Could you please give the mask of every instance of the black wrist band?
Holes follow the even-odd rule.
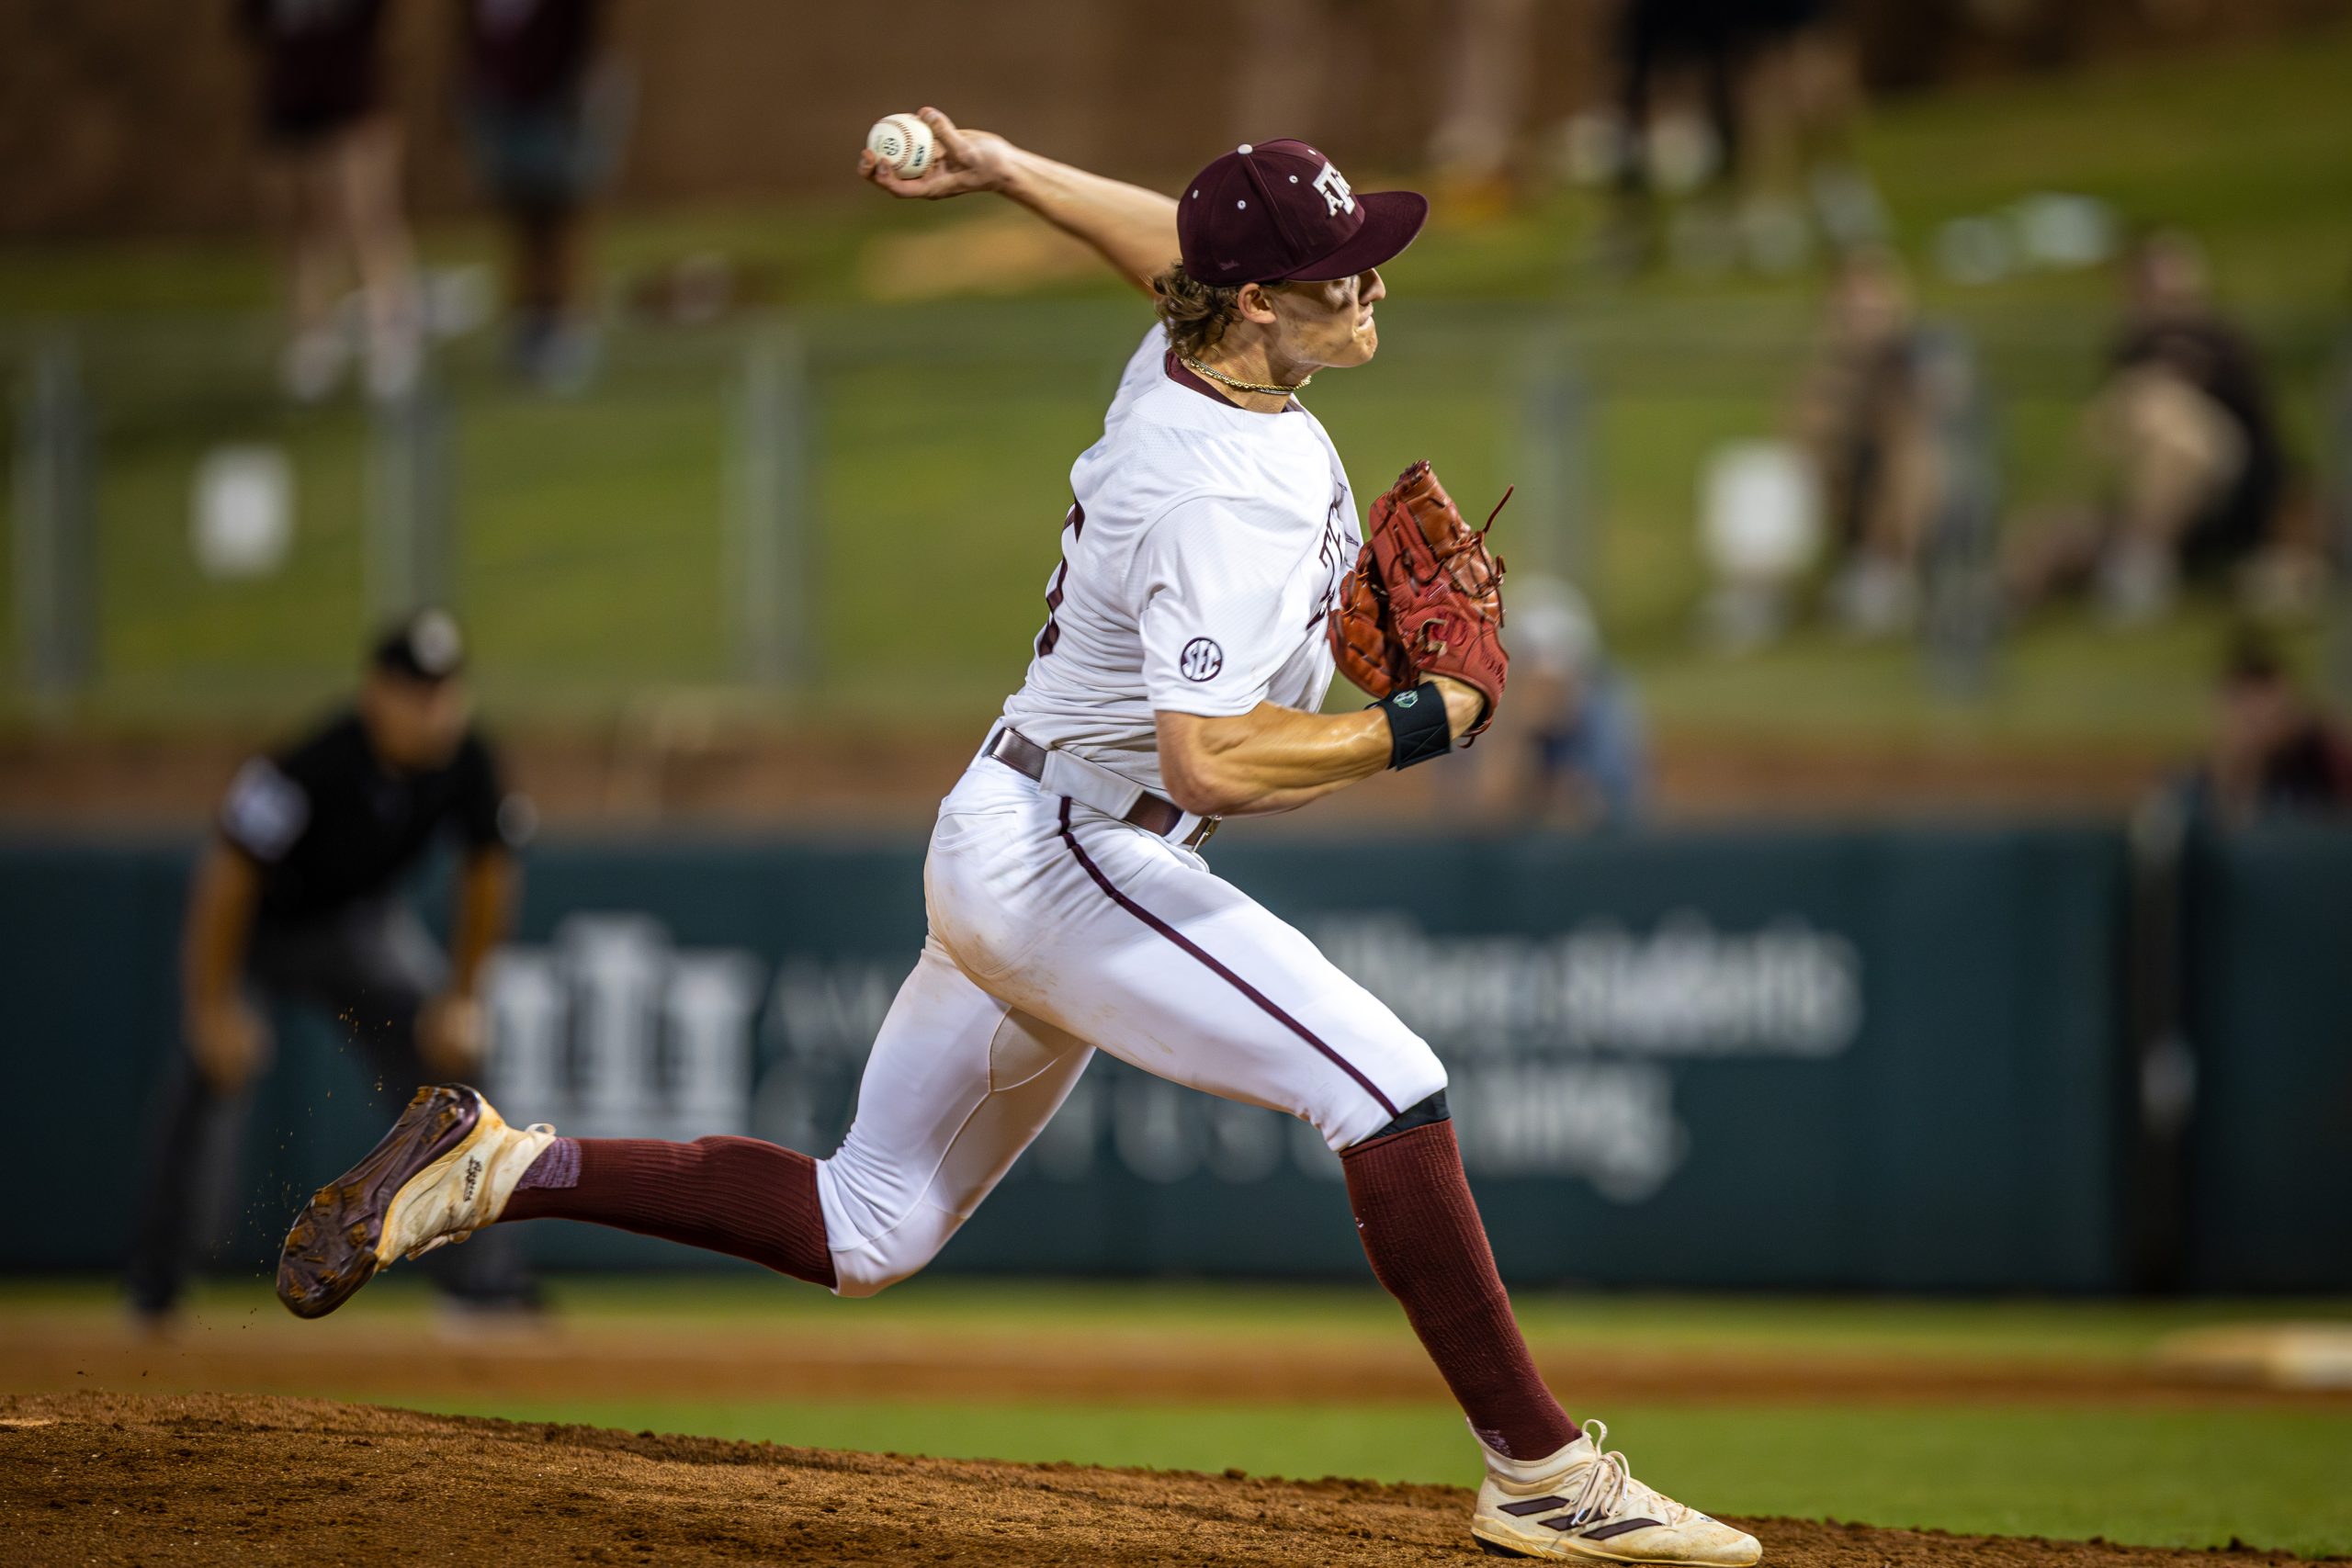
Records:
[[[1412,689],[1397,692],[1374,705],[1383,711],[1390,727],[1392,748],[1389,768],[1400,770],[1447,753],[1452,750],[1451,725],[1443,697],[1433,682],[1425,682]]]

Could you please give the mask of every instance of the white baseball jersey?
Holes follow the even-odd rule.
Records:
[[[982,755],[944,801],[924,868],[929,941],[880,1029],[864,1074],[854,1127],[816,1175],[840,1294],[868,1295],[921,1269],[970,1215],[1061,1104],[1097,1048],[1172,1081],[1302,1118],[1335,1150],[1351,1146],[1445,1086],[1445,1070],[1425,1043],[1297,931],[1212,871],[1200,854]],[[1317,709],[1334,674],[1323,622],[1361,538],[1344,471],[1319,423],[1301,409],[1270,415],[1241,410],[1171,363],[1156,327],[1128,364],[1100,441],[1077,461],[1071,506],[1028,679],[1003,714],[1023,734],[1159,791],[1154,710],[1237,716],[1264,701]]]
[[[1266,702],[1317,712],[1335,673],[1324,622],[1362,543],[1353,499],[1341,461],[1318,420],[1296,403],[1276,414],[1242,410],[1173,361],[1164,329],[1155,324],[1126,366],[1100,439],[1075,461],[1060,560],[1047,582],[1048,620],[1037,637],[1025,682],[1003,707],[1004,719],[1038,745],[1061,748],[1164,794],[1154,736],[1155,710],[1233,716]]]

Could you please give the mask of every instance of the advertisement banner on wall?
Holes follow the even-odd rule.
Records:
[[[1258,837],[1243,823],[1215,843],[1216,869],[1307,934],[1439,1051],[1475,1190],[1510,1279],[1699,1287],[2079,1290],[2119,1285],[2132,1083],[2120,1022],[2126,861],[2120,833],[2071,828],[1721,831],[1613,840],[1552,837],[1356,840]],[[506,1114],[590,1135],[749,1134],[829,1153],[853,1117],[867,1049],[924,935],[921,844],[665,840],[536,846],[515,940],[494,959],[492,1088]],[[933,1267],[957,1271],[1364,1277],[1336,1160],[1310,1129],[1265,1110],[1217,1101],[1098,1055],[1060,1113]],[[17,1268],[108,1268],[119,1258],[141,1169],[146,1106],[177,1040],[174,967],[188,846],[94,844],[10,848],[0,898],[10,986],[0,989],[0,1020],[32,1103],[112,1107],[102,1121],[35,1119],[18,1152],[84,1172],[60,1201],[0,1213],[0,1260]],[[300,1197],[374,1140],[403,1086],[375,1084],[333,1021],[282,1009],[277,1059],[253,1108],[243,1195],[223,1261],[262,1268]],[[2260,922],[2298,864],[2248,865],[2203,951],[2233,958],[2200,1015],[2220,1032],[2266,1028],[2298,1007]],[[689,1250],[582,1225],[532,1226],[530,1248],[549,1261],[602,1267],[701,1265]],[[2293,1048],[2217,1040],[2250,1107]],[[2205,1161],[2255,1191],[2270,1166]]]
[[[2098,1285],[2116,1269],[2109,1163],[2117,1136],[2115,1019],[2094,985],[2115,964],[2118,852],[2100,835],[2008,833],[1626,842],[1405,843],[1384,846],[1375,881],[1357,850],[1289,841],[1234,848],[1218,867],[1295,922],[1440,1052],[1468,1168],[1506,1267],[1520,1277],[1654,1282]],[[490,987],[498,1051],[491,1086],[507,1112],[589,1135],[749,1134],[824,1153],[849,1123],[866,1050],[922,939],[919,857],[910,852],[571,849],[535,868],[528,935],[499,956]],[[1311,1128],[1261,1109],[1219,1101],[1099,1055],[1059,1113],[940,1268],[1340,1274],[1362,1268],[1331,1156]],[[573,1230],[559,1252],[591,1261],[619,1243]],[[1415,908],[1393,908],[1379,888],[1415,887]]]

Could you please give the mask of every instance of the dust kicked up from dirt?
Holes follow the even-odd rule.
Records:
[[[0,1553],[12,1564],[479,1562],[1101,1564],[1464,1565],[1480,1562],[1466,1536],[1468,1494],[1453,1488],[919,1459],[430,1415],[311,1400],[225,1395],[142,1396],[95,1393],[0,1396]],[[2293,1561],[2278,1553],[2167,1551],[2097,1544],[1983,1539],[1782,1520],[1740,1520],[1765,1539],[1768,1562],[1795,1568],[2152,1568]]]

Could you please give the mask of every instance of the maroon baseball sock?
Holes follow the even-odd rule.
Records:
[[[836,1283],[819,1199],[814,1159],[792,1150],[745,1137],[714,1136],[685,1143],[629,1139],[559,1139],[540,1155],[520,1180],[500,1220],[560,1218],[594,1223],[742,1258],[780,1272],[831,1289]]]
[[[1341,1154],[1346,1182],[1364,1249],[1379,1281],[1400,1302],[1412,1326],[1482,1440],[1507,1457],[1526,1460],[1547,1457],[1576,1438],[1578,1429],[1544,1385],[1519,1331],[1465,1178],[1451,1122],[1442,1120],[1359,1145]]]

